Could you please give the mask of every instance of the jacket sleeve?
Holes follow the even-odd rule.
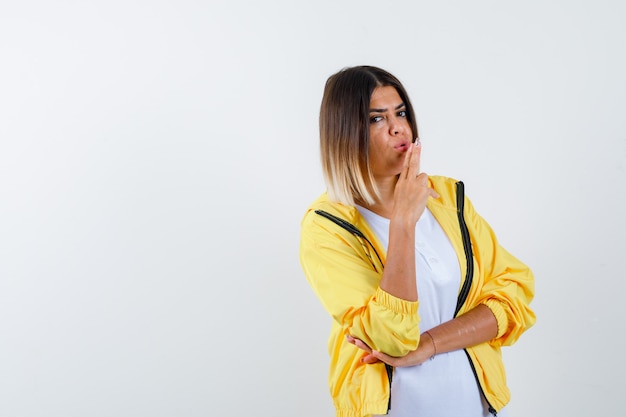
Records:
[[[392,356],[403,356],[416,348],[419,338],[418,318],[417,311],[418,303],[397,298],[379,288],[382,271],[382,264],[378,273],[368,256],[366,243],[328,220],[310,212],[302,222],[300,249],[300,261],[306,278],[325,309],[342,328],[344,332],[362,340],[372,348],[386,353]]]
[[[515,257],[500,245],[493,230],[489,225],[475,210],[470,201],[466,198],[465,205],[466,215],[469,222],[475,256],[478,263],[480,272],[484,278],[484,285],[480,292],[479,302],[488,306],[496,318],[498,325],[498,335],[492,343],[500,346],[513,344],[518,340],[522,333],[534,325],[536,318],[534,312],[530,309],[530,304],[534,296],[534,276],[530,268]]]

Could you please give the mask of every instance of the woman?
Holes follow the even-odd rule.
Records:
[[[420,171],[421,149],[414,112],[406,91],[397,78],[380,68],[360,66],[341,70],[327,79],[320,114],[321,157],[327,191],[310,206],[302,221],[300,259],[306,278],[333,320],[328,346],[331,359],[329,381],[333,401],[339,417],[357,417],[373,415],[453,417],[501,415],[510,397],[506,383],[500,348],[514,343],[536,320],[529,306],[534,294],[533,274],[528,268],[499,245],[491,228],[476,212],[463,193],[463,184],[450,178],[428,175]]]

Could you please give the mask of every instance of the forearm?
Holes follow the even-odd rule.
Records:
[[[487,306],[482,304],[454,319],[444,323],[431,329],[426,332],[432,339],[432,344],[436,354],[448,352],[469,347],[492,340],[497,336],[498,328],[497,322],[495,316]]]
[[[394,296],[409,301],[417,301],[418,296],[416,280],[415,259],[415,227],[404,227],[392,221],[390,225],[389,239],[389,243],[385,268],[380,284],[381,289]]]

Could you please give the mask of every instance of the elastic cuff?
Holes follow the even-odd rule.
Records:
[[[487,306],[491,310],[495,317],[497,322],[498,327],[498,331],[496,339],[501,337],[506,331],[508,327],[508,318],[506,308],[501,301],[492,298],[484,301],[483,304]]]
[[[412,315],[416,315],[418,310],[419,301],[410,301],[399,298],[392,295],[386,292],[379,287],[377,290],[375,298],[375,302],[392,311],[397,314]]]

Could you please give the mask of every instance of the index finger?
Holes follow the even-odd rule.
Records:
[[[419,174],[419,155],[415,155],[420,153],[417,151],[421,148],[421,144],[418,138],[416,141],[410,144],[408,149],[405,154],[405,158],[403,164],[403,172],[402,174],[404,178],[408,178],[411,176],[416,176],[415,169],[411,170],[412,166],[414,169],[417,164],[417,170]]]
[[[407,175],[410,177],[414,177],[420,174],[421,149],[421,143],[418,138],[413,145],[411,154],[408,157],[408,170]]]

